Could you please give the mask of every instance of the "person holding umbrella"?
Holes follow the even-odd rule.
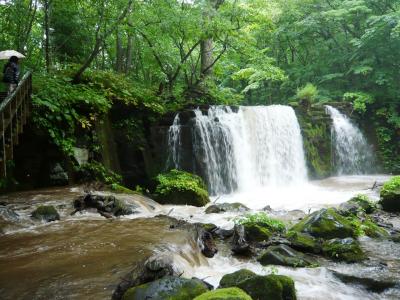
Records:
[[[18,64],[19,58],[24,58],[25,56],[18,52],[13,50],[8,50],[0,52],[0,59],[9,59],[8,61],[5,65],[3,69],[3,82],[7,84],[8,86],[8,95],[10,95],[16,88],[19,82],[20,69]]]

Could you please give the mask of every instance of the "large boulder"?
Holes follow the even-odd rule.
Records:
[[[257,276],[257,274],[249,270],[245,269],[241,269],[237,271],[236,272],[224,275],[221,279],[219,285],[220,288],[232,287],[237,285],[241,282],[253,277]]]
[[[391,212],[400,212],[400,176],[396,176],[384,184],[380,192],[380,203],[382,206],[383,210],[385,210]]]
[[[290,241],[292,249],[293,248],[302,251],[314,253],[320,253],[321,251],[321,245],[319,239],[318,239],[314,237],[309,234],[300,232],[293,231],[289,231],[286,235],[286,238]]]
[[[358,242],[352,238],[339,239],[338,238],[325,241],[322,246],[322,250],[324,255],[335,260],[344,261],[350,263],[361,261],[365,259],[366,257],[361,248]]]
[[[192,299],[198,296],[207,292],[208,290],[207,286],[201,281],[197,279],[189,279],[178,277],[171,276],[167,276],[160,279],[144,284],[137,286],[131,288],[126,291],[122,298],[124,300],[145,300],[149,299],[156,300],[163,300],[167,299],[176,300],[181,300]]]
[[[54,206],[40,206],[32,212],[31,217],[32,219],[40,221],[44,221],[49,222],[53,221],[60,220],[60,216],[56,209],[55,210]]]
[[[376,204],[369,199],[367,195],[360,194],[355,196],[348,201],[341,204],[340,205],[338,210],[339,214],[344,215],[342,216],[347,216],[363,214],[367,213],[368,214],[373,213],[376,209]]]
[[[297,251],[293,249],[286,245],[280,244],[282,245],[272,246],[268,247],[257,259],[262,265],[278,265],[294,267],[304,267],[313,266],[317,265],[316,261]]]
[[[190,205],[200,207],[205,205],[210,202],[206,187],[203,181],[200,177],[183,171],[172,170],[167,173],[158,175],[157,178],[158,184],[156,188],[156,201],[161,204]]]
[[[281,275],[276,275],[260,276],[258,275],[254,277],[241,282],[236,286],[243,290],[253,298],[251,299],[264,300],[295,300],[296,298],[295,285],[293,280],[289,277]]]
[[[253,242],[261,242],[269,240],[269,239],[272,235],[271,231],[267,228],[261,225],[260,225],[253,223],[248,223],[243,225],[245,230],[247,240]]]
[[[219,204],[213,204],[206,208],[205,213],[207,214],[214,213],[233,212],[245,212],[249,210],[249,208],[244,205],[240,203],[223,203]]]
[[[244,226],[242,225],[238,225],[238,224],[234,226],[234,229],[232,241],[232,247],[231,249],[234,254],[241,255],[245,255],[250,254],[251,250],[250,246],[246,239],[246,235]]]
[[[242,290],[238,288],[226,288],[222,289],[218,289],[213,291],[210,291],[194,298],[194,300],[252,300],[252,298]]]
[[[353,227],[347,219],[337,213],[335,209],[331,208],[326,209],[322,209],[311,214],[295,225],[290,230],[303,233],[306,233],[314,237],[326,239],[338,238],[355,237],[356,233]]]

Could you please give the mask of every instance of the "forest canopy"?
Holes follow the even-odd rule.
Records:
[[[387,170],[400,171],[400,118],[399,114],[400,92],[400,2],[396,0],[253,0],[196,0],[192,1],[158,0],[145,1],[123,0],[80,1],[72,0],[14,0],[0,2],[0,48],[18,50],[26,55],[24,67],[35,72],[37,87],[41,96],[36,98],[36,106],[51,105],[55,100],[51,93],[55,94],[67,84],[71,84],[70,92],[61,92],[68,104],[71,94],[85,92],[87,101],[93,101],[94,105],[80,116],[70,112],[68,120],[81,126],[88,126],[92,117],[107,110],[110,105],[107,101],[125,100],[159,114],[191,104],[285,104],[300,101],[301,95],[308,95],[313,102],[342,101],[349,102],[360,119],[374,124],[381,157]],[[103,92],[108,83],[114,91],[112,95]],[[58,107],[60,115],[65,112],[64,107]],[[60,132],[59,140],[66,135]],[[53,130],[56,137],[58,128]],[[51,122],[45,126],[55,126]]]

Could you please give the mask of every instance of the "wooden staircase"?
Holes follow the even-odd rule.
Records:
[[[23,129],[27,122],[27,119],[30,113],[31,104],[32,82],[32,74],[28,71],[24,76],[14,92],[9,96],[5,93],[0,93],[0,170],[0,178],[5,178],[7,175],[7,161],[12,160],[13,158],[13,152],[14,146],[18,145],[19,141],[19,136],[23,131]]]

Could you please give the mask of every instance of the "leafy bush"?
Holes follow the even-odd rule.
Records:
[[[374,103],[374,98],[370,94],[362,92],[348,92],[343,95],[343,100],[352,102],[354,110],[360,113],[365,113],[367,109],[367,105]]]
[[[161,195],[166,195],[177,190],[180,191],[187,191],[189,190],[201,195],[208,197],[208,193],[205,185],[203,181],[199,176],[191,174],[190,173],[174,169],[167,173],[159,174],[156,178],[159,184],[157,186],[155,192]]]
[[[385,183],[382,188],[380,194],[381,192],[381,196],[385,196],[385,195],[390,193],[396,190],[400,190],[400,176],[395,176]]]
[[[122,180],[121,176],[104,167],[101,163],[95,161],[87,163],[77,168],[78,177],[79,177],[81,181],[86,182],[94,181],[98,181],[106,183],[116,187],[120,184]]]
[[[299,100],[304,101],[306,101],[310,103],[314,102],[318,95],[318,91],[317,87],[310,83],[307,83],[305,86],[297,90],[296,96]]]
[[[251,214],[247,214],[243,217],[241,217],[235,220],[235,224],[245,225],[252,224],[268,228],[272,231],[280,232],[284,232],[286,228],[285,224],[281,221],[276,219],[270,218],[266,213],[262,212],[258,212],[258,213]]]

